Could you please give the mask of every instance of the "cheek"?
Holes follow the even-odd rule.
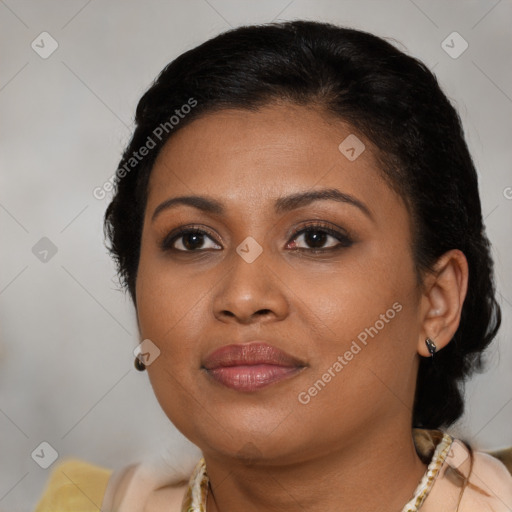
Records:
[[[185,330],[192,335],[195,328],[200,326],[200,321],[204,322],[204,315],[198,314],[202,304],[201,298],[207,294],[208,285],[205,281],[188,277],[179,267],[170,265],[161,254],[143,244],[141,254],[137,276],[136,290],[137,298],[137,312],[141,334],[145,337],[154,338],[162,343],[171,338],[176,331]]]
[[[363,246],[345,255],[335,264],[314,272],[304,264],[295,264],[285,273],[281,273],[282,280],[287,283],[293,293],[292,301],[293,307],[299,308],[297,319],[304,324],[302,329],[314,330],[321,346],[316,348],[339,350],[350,340],[355,338],[363,332],[378,322],[377,330],[389,332],[391,323],[395,329],[402,321],[403,313],[397,313],[398,306],[393,309],[393,303],[410,303],[410,297],[414,295],[415,286],[412,262],[407,258],[407,251],[391,251],[379,243],[368,242]]]
[[[160,350],[159,356],[147,369],[156,397],[164,411],[178,428],[181,421],[186,422],[185,410],[189,412],[191,397],[197,395],[194,380],[199,370],[201,353],[197,348],[207,329],[204,309],[207,299],[203,286],[200,282],[184,278],[179,273],[166,271],[158,262],[158,257],[150,261],[142,256],[139,268],[137,287],[137,312],[141,339],[150,339]]]
[[[206,404],[200,405],[203,399],[198,392],[195,381],[200,363],[200,356],[197,349],[198,343],[205,331],[205,316],[201,309],[205,303],[200,300],[205,291],[202,286],[200,290],[188,279],[181,278],[178,273],[167,272],[154,261],[150,262],[141,255],[137,284],[137,312],[141,339],[150,339],[160,349],[160,356],[146,369],[156,398],[162,409],[175,426],[193,442],[201,442],[202,437],[197,432],[196,425],[206,424],[212,436],[220,437],[223,432],[217,432],[218,424],[210,421],[213,413]],[[205,410],[210,414],[200,414]]]
[[[416,375],[415,339],[414,335],[415,311],[401,300],[391,301],[397,296],[393,295],[379,305],[374,303],[361,311],[356,300],[344,308],[345,319],[338,317],[338,329],[331,324],[330,339],[318,339],[314,365],[295,396],[294,419],[296,426],[307,426],[306,431],[320,429],[326,443],[335,443],[342,431],[349,437],[358,433],[364,424],[370,424],[383,418],[396,418],[407,413],[408,404],[412,404]]]
[[[300,310],[297,316],[303,324],[303,332],[310,335],[310,357],[314,371],[302,391],[307,392],[306,401],[316,393],[323,395],[316,402],[335,409],[348,406],[359,408],[379,406],[381,392],[392,401],[398,396],[407,404],[415,378],[416,341],[418,336],[417,299],[417,290],[413,264],[406,249],[384,250],[382,242],[377,251],[369,247],[355,258],[348,259],[328,276],[309,281],[294,281],[298,288]],[[308,386],[313,386],[312,393],[308,393]],[[295,276],[302,274],[294,268]]]

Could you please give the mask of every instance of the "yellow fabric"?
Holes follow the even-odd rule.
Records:
[[[108,481],[113,471],[89,463],[79,459],[68,458],[63,460],[53,469],[43,494],[34,512],[96,512],[100,510]]]

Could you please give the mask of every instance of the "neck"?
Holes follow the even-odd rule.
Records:
[[[298,463],[284,466],[242,465],[237,461],[220,459],[204,454],[210,485],[207,502],[207,512],[227,512],[235,510],[250,512],[265,510],[271,511],[290,512],[298,509],[311,510],[355,512],[362,510],[378,510],[382,512],[401,510],[412,496],[427,467],[418,457],[412,436],[412,430],[408,425],[398,429],[395,425],[387,430],[366,431],[356,439],[350,439],[350,445]]]

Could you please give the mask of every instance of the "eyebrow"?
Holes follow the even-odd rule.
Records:
[[[342,192],[336,189],[328,188],[293,194],[277,199],[274,205],[274,211],[278,214],[288,212],[298,208],[306,206],[315,201],[322,200],[331,200],[349,204],[356,207],[374,222],[375,220],[370,210],[363,202],[351,195]],[[193,207],[204,212],[219,215],[225,214],[226,210],[223,204],[217,200],[206,196],[194,195],[189,196],[182,196],[168,199],[157,206],[153,213],[151,221],[154,221],[162,211],[170,209],[179,205],[185,205]]]

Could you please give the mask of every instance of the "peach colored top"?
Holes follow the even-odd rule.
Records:
[[[512,476],[509,469],[498,459],[484,452],[477,451],[472,453],[464,443],[438,430],[413,429],[413,437],[418,454],[429,466],[411,499],[404,507],[403,512],[512,512]],[[200,472],[202,459],[188,479],[168,478],[165,483],[143,463],[133,464],[115,471],[105,469],[78,459],[67,459],[55,467],[43,495],[34,512],[96,512],[100,509],[104,512],[150,512],[157,511],[180,512],[187,511],[191,501],[190,485]],[[199,506],[196,510],[205,510]]]

